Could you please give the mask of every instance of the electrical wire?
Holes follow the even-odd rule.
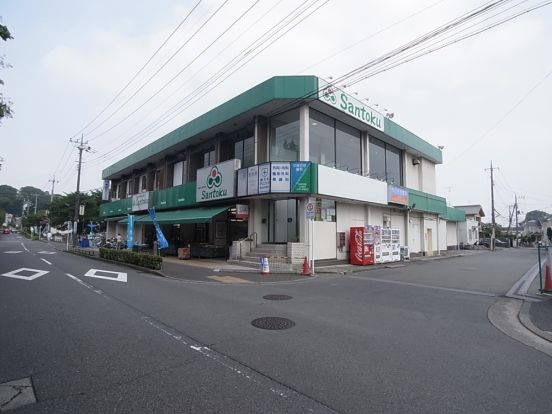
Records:
[[[234,68],[234,71],[239,70],[241,67],[234,66],[240,61],[235,59],[240,56],[242,61],[245,57],[250,57],[249,61],[253,59],[258,53],[252,56],[251,57],[251,52],[255,50],[259,45],[263,45],[266,41],[270,40],[272,35],[280,31],[300,16],[319,0],[315,1],[302,10],[297,10],[308,1],[306,0],[295,9],[252,43],[229,62],[220,70],[202,85],[182,100],[181,102],[187,102],[210,85],[210,90],[219,85],[222,81],[213,86],[212,82],[215,81],[230,70]],[[149,128],[153,126],[151,123],[148,127],[126,140],[117,147],[98,158],[109,159],[118,154],[115,154],[106,158],[105,157],[117,149],[124,146]],[[171,120],[180,113],[198,100],[198,98],[178,113],[165,121],[163,124],[156,126],[156,128],[162,126]],[[173,111],[180,104],[177,104],[168,111]],[[292,28],[287,30],[284,34],[288,32],[299,23],[296,23]],[[309,13],[307,17],[311,15],[319,8],[310,13]],[[291,19],[287,23],[286,21],[291,15]],[[146,137],[142,136],[139,140]],[[327,4],[326,0],[323,4]],[[266,39],[262,39],[266,35]],[[275,32],[271,34],[272,30]],[[151,131],[146,132],[151,133]]]

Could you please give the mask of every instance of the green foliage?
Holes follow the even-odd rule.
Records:
[[[4,118],[13,116],[12,103],[10,99],[5,97],[1,92],[0,94],[0,122]],[[8,28],[4,25],[0,24],[0,38],[5,41],[13,38]],[[2,55],[0,55],[0,68],[8,67],[10,66],[4,63],[4,59]],[[0,85],[5,84],[0,78]]]
[[[131,264],[142,267],[158,270],[161,268],[162,258],[158,256],[154,256],[149,254],[133,252],[125,249],[116,249],[100,248],[100,257],[110,260]]]
[[[50,213],[51,225],[56,226],[62,224],[66,221],[72,221],[74,218],[74,213],[76,197],[76,192],[63,195],[64,196],[55,196],[50,207]],[[93,191],[89,193],[81,193],[80,198],[80,204],[85,205],[85,213],[80,222],[84,221],[86,223],[93,222],[97,222],[101,220],[99,211],[99,207],[101,203],[101,191]]]
[[[549,241],[552,241],[552,228],[548,227],[546,231],[547,232],[547,236]]]
[[[532,210],[534,211],[530,211],[526,214],[525,219],[526,222],[530,220],[538,220],[542,223],[546,218],[548,215],[546,212],[538,210]]]
[[[22,210],[22,203],[17,198],[17,189],[8,185],[0,185],[0,208],[11,214],[20,215]]]

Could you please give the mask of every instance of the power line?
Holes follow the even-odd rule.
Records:
[[[272,37],[300,16],[319,0],[317,0],[309,5],[305,9],[297,11],[308,1],[306,0],[295,9],[253,42],[229,62],[214,75],[175,105],[157,120],[116,147],[96,159],[97,160],[103,157],[103,161],[114,157],[118,153],[114,153],[117,149],[124,146],[135,138],[138,138],[141,134],[150,133],[154,130],[166,124],[175,117],[225,80],[233,73],[241,68],[244,64],[240,66],[235,65],[249,56],[249,60],[246,63],[250,61],[261,52],[257,52],[255,55],[251,56],[251,52],[265,43]],[[160,125],[155,125],[172,111],[174,115]],[[212,84],[231,69],[235,69],[232,73],[221,80],[216,84]],[[301,20],[285,32],[287,33],[303,20]],[[190,103],[183,109],[182,104]],[[145,138],[145,134],[135,142]],[[319,8],[310,13],[307,17],[313,14]],[[179,110],[179,113],[174,114],[175,110]],[[198,98],[189,103],[194,97]],[[286,23],[286,20],[291,16],[290,20]],[[322,5],[327,4],[326,0]],[[111,152],[112,155],[106,158]],[[274,41],[268,45],[274,44]],[[203,92],[203,95],[197,96]],[[270,34],[273,30],[275,32]]]
[[[82,133],[102,115],[105,111],[111,107],[111,106],[143,71],[161,50],[188,19],[200,4],[202,0],[199,0],[192,8],[188,13],[178,24],[172,31],[168,36],[156,50],[131,78],[119,91],[111,101],[89,122],[72,136],[76,136]]]

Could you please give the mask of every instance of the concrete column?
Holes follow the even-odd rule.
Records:
[[[369,164],[369,136],[367,131],[363,131],[361,137],[361,159],[362,169],[361,174],[364,176],[368,176],[370,171]]]
[[[248,231],[248,235],[255,233],[257,233],[257,243],[260,244],[262,240],[262,214],[261,199],[251,199],[249,205],[249,210]]]
[[[309,105],[303,105],[299,110],[300,140],[299,138],[300,152],[299,156],[301,161],[309,161],[309,124],[310,126],[309,117]]]

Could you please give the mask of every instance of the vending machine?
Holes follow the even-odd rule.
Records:
[[[391,250],[391,244],[392,238],[391,233],[391,229],[387,228],[383,228],[381,232],[381,240],[382,262],[385,263],[390,262],[392,261]]]
[[[391,257],[392,261],[400,261],[401,259],[400,248],[400,230],[398,229],[392,229],[391,232]]]
[[[350,255],[350,263],[356,265],[369,265],[374,264],[374,254],[373,233],[371,228],[367,227],[350,227],[350,247],[349,251]]]
[[[381,226],[373,226],[373,231],[374,249],[375,263],[382,263],[383,260],[382,255],[381,232],[382,230]]]

